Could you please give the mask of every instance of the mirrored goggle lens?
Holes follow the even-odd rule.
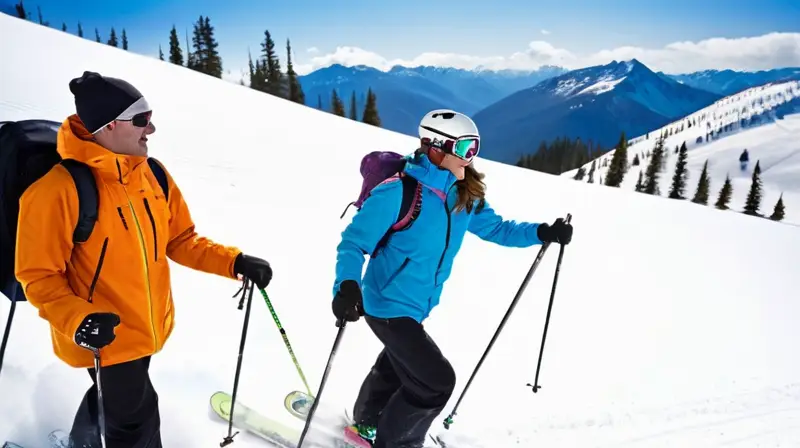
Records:
[[[479,139],[473,138],[468,138],[466,139],[461,139],[456,142],[453,148],[453,154],[463,159],[470,160],[478,154],[479,150]]]

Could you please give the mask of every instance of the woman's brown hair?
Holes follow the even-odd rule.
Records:
[[[465,167],[465,174],[464,179],[456,181],[456,185],[458,196],[454,211],[466,210],[469,214],[475,207],[475,212],[479,212],[485,205],[485,195],[486,187],[483,181],[485,174],[478,172],[471,164]],[[414,152],[415,158],[424,154],[431,158],[431,161],[438,166],[444,154],[436,153],[429,153],[429,148],[423,145]]]
[[[463,179],[456,182],[458,197],[455,209],[457,211],[465,209],[468,213],[472,212],[475,206],[475,212],[479,212],[485,205],[485,197],[486,187],[483,181],[485,174],[478,172],[471,164],[465,167],[465,175]]]

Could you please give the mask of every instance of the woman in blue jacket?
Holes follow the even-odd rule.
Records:
[[[371,254],[386,231],[397,220],[403,194],[402,182],[383,183],[374,188],[342,235],[337,251],[336,276],[334,287],[333,313],[339,320],[356,321],[361,315],[384,346],[362,386],[354,408],[355,429],[376,448],[395,447],[422,447],[427,432],[432,422],[448,402],[456,382],[454,369],[424,329],[422,323],[439,301],[443,285],[451,273],[452,264],[467,231],[487,241],[509,247],[528,247],[548,242],[569,244],[573,229],[560,218],[553,224],[517,222],[503,219],[486,203],[483,176],[470,164],[479,151],[480,137],[476,126],[468,116],[449,110],[434,110],[423,117],[420,126],[421,147],[408,159],[403,174],[417,179],[422,186],[422,208],[411,228],[394,234],[370,261],[362,280],[362,271],[365,254]]]

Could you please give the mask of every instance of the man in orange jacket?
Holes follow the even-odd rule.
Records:
[[[86,393],[75,417],[71,434],[75,447],[100,447],[97,426],[97,393],[93,350],[98,349],[102,362],[101,376],[108,448],[161,448],[158,396],[147,373],[151,356],[162,349],[173,328],[174,312],[168,258],[187,267],[233,279],[246,275],[262,290],[271,282],[272,272],[267,261],[242,254],[239,249],[218,244],[199,235],[179,188],[165,169],[169,187],[168,202],[147,162],[147,139],[156,129],[151,120],[152,111],[143,95],[126,81],[85,71],[68,85],[74,95],[77,113],[66,118],[58,132],[57,149],[62,158],[75,159],[90,166],[98,187],[98,219],[88,241],[73,246],[72,237],[78,214],[77,189],[65,168],[59,164],[27,189],[20,201],[15,274],[24,289],[29,302],[39,310],[39,315],[50,323],[54,353],[69,366],[87,368],[94,384]]]

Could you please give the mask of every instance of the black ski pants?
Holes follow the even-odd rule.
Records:
[[[454,369],[420,323],[406,317],[387,319],[365,316],[365,320],[384,347],[363,383],[354,407],[354,418],[357,423],[366,423],[377,427],[377,435],[374,448],[421,448],[431,424],[444,408],[452,394],[456,380]]]
[[[160,416],[158,406],[158,396],[151,382],[149,375],[150,356],[140,359],[101,368],[101,379],[106,427],[106,448],[162,448],[160,433]],[[96,373],[94,367],[87,370],[94,384],[85,393],[76,414],[71,432],[74,448],[101,448],[99,435]]]

